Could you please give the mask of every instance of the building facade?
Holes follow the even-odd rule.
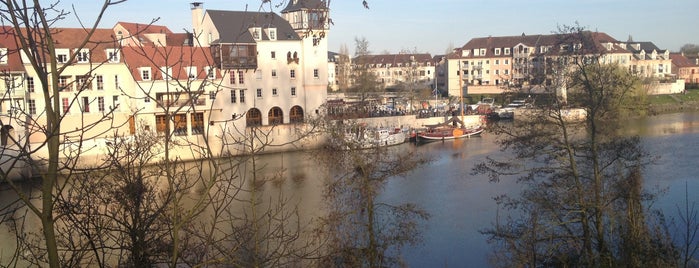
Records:
[[[543,88],[556,82],[556,70],[560,56],[575,53],[593,53],[602,63],[617,64],[642,77],[663,78],[671,77],[671,67],[668,51],[659,49],[650,42],[620,42],[603,32],[581,32],[590,43],[584,44],[578,38],[574,38],[569,34],[531,35],[488,37],[473,38],[463,46],[446,56],[448,62],[446,66],[449,95],[458,96],[460,89],[466,94],[476,90],[485,90],[491,93],[495,93],[524,88]]]
[[[352,60],[353,64],[364,64],[369,72],[373,72],[377,79],[377,82],[381,88],[389,89],[403,87],[419,87],[432,86],[435,75],[435,63],[430,54],[416,53],[418,54],[408,53],[403,54],[393,54],[371,55],[360,56]]]

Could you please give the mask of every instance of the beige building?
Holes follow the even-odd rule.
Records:
[[[671,53],[670,57],[672,61],[672,68],[673,74],[677,76],[677,78],[684,80],[685,83],[692,83],[699,84],[699,60],[695,60],[693,61],[684,55],[680,53]]]
[[[361,63],[365,65],[369,71],[374,73],[381,88],[420,87],[431,86],[435,75],[435,64],[430,54],[384,54],[382,55],[371,55],[361,56],[352,60],[353,64]]]
[[[499,93],[509,90],[544,88],[539,86],[548,86],[556,83],[555,70],[561,55],[589,51],[597,56],[602,63],[614,63],[625,67],[643,77],[664,78],[671,74],[671,69],[668,51],[659,49],[649,42],[620,42],[603,32],[583,32],[595,44],[593,48],[585,47],[575,39],[563,34],[506,36],[473,38],[463,46],[446,56],[447,60],[448,85],[449,95],[458,96],[460,85],[464,94],[483,93]]]

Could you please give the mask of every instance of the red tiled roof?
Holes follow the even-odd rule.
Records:
[[[20,72],[24,71],[24,67],[22,63],[17,43],[15,39],[14,29],[10,27],[4,26],[0,28],[0,48],[7,48],[7,64],[0,64],[0,72]]]
[[[142,47],[123,47],[122,53],[124,61],[130,70],[133,76],[136,81],[142,81],[138,68],[147,67],[151,67],[151,72],[152,80],[162,80],[161,68],[166,66],[170,67],[171,71],[172,79],[179,80],[184,80],[188,79],[188,75],[186,67],[193,66],[197,67],[197,79],[202,79],[206,78],[205,67],[214,66],[213,60],[209,48],[184,46],[175,46],[159,47],[146,46]]]
[[[680,53],[670,53],[670,58],[673,64],[678,67],[682,68],[683,67],[695,67],[699,66],[689,59],[682,54]]]
[[[165,26],[149,24],[134,23],[128,22],[119,22],[116,24],[120,25],[128,31],[129,35],[133,35],[148,34],[155,33],[172,34],[169,28]]]

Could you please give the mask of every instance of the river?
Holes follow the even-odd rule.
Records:
[[[396,204],[408,202],[417,204],[432,215],[423,231],[424,237],[423,244],[403,249],[403,258],[410,267],[487,267],[491,249],[483,235],[478,231],[490,226],[495,220],[497,207],[493,197],[504,194],[517,194],[521,188],[516,182],[503,180],[493,184],[483,175],[471,175],[473,166],[489,155],[503,154],[494,142],[495,134],[485,133],[480,137],[454,141],[432,143],[417,147],[410,144],[403,144],[405,150],[416,150],[434,160],[427,165],[419,168],[405,177],[391,180],[380,197],[381,201]],[[664,192],[651,208],[662,210],[668,217],[677,217],[677,205],[684,205],[685,184],[689,193],[689,202],[699,202],[699,125],[699,112],[668,114],[631,120],[624,129],[630,134],[640,135],[645,148],[659,159],[645,171],[646,187],[650,190],[660,190]],[[268,156],[267,159],[284,159],[290,173],[297,169],[288,162],[296,162],[307,178],[303,181],[297,180],[286,181],[282,187],[301,199],[301,209],[307,209],[307,215],[317,213],[318,205],[314,202],[320,202],[321,182],[315,181],[319,176],[313,170],[313,163],[301,153],[288,153],[283,156]]]
[[[423,243],[403,249],[402,259],[411,267],[487,267],[491,249],[483,235],[478,231],[490,226],[495,219],[497,207],[493,197],[504,194],[517,194],[522,187],[513,181],[504,180],[493,184],[483,175],[471,175],[472,168],[486,156],[502,154],[495,143],[495,135],[487,132],[480,137],[446,142],[437,142],[419,146],[408,144],[398,145],[400,150],[414,150],[432,159],[430,163],[415,170],[403,178],[395,178],[389,181],[379,199],[383,202],[397,204],[409,202],[417,204],[431,215],[423,231]],[[684,203],[685,189],[689,192],[689,201],[699,203],[699,113],[687,113],[667,114],[629,121],[625,129],[630,134],[640,135],[646,148],[660,159],[645,171],[646,185],[649,189],[661,189],[666,191],[652,207],[660,209],[669,217],[677,217],[676,206]],[[281,178],[264,185],[263,190],[268,196],[276,196],[280,191],[300,208],[300,216],[306,220],[321,216],[323,212],[323,187],[328,175],[307,152],[288,152],[261,156],[259,164],[265,165],[265,171],[277,175],[282,174]],[[13,240],[3,232],[3,241]],[[9,247],[6,243],[1,248]]]

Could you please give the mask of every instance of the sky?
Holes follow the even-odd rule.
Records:
[[[492,36],[509,36],[525,34],[550,34],[557,31],[559,26],[578,24],[590,30],[604,32],[621,41],[627,41],[630,35],[634,41],[650,41],[660,48],[678,52],[683,44],[699,44],[699,0],[524,0],[367,0],[370,9],[363,8],[362,0],[330,0],[330,16],[333,22],[328,37],[329,50],[337,52],[343,44],[354,54],[355,38],[365,38],[369,43],[369,49],[373,54],[394,53],[407,50],[434,55],[444,54],[450,47],[461,47],[472,38]],[[204,9],[264,11],[280,11],[289,0],[270,0],[271,4],[261,4],[262,0],[131,0],[110,7],[99,26],[110,29],[119,21],[146,23],[158,18],[156,24],[166,26],[176,33],[191,28],[190,2],[197,1],[204,3]],[[64,10],[76,12],[58,25],[64,27],[76,27],[80,25],[74,15],[79,16],[83,22],[93,22],[100,1],[64,0],[59,3]]]

